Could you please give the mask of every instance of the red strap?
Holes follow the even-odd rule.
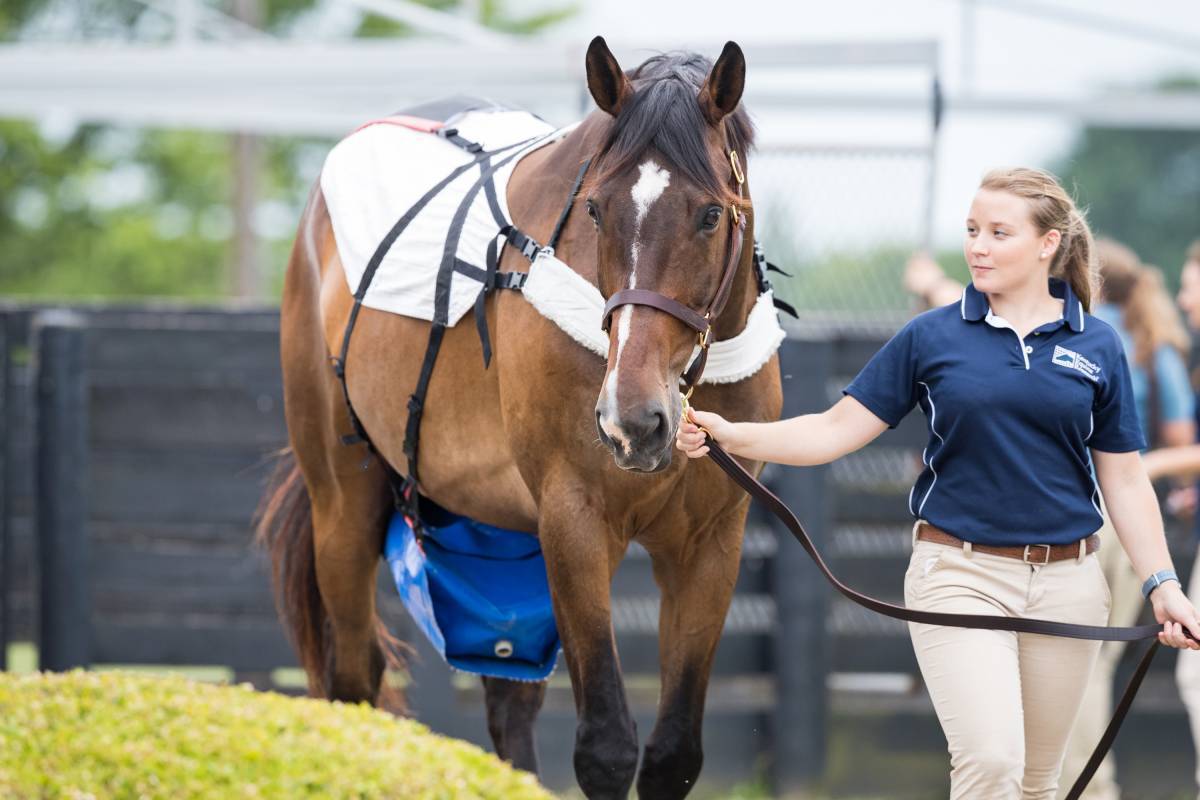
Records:
[[[446,126],[443,122],[405,115],[395,115],[366,123],[355,130],[357,132],[374,125],[384,124],[404,127],[422,132],[432,133]]]

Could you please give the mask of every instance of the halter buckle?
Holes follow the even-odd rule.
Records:
[[[692,422],[689,418],[689,413],[691,410],[689,400],[695,388],[694,385],[688,387],[686,393],[681,392],[682,409],[681,410],[681,422]],[[697,425],[711,440],[711,433],[707,428]]]
[[[745,176],[740,164],[740,160],[736,151],[731,149],[729,157],[734,177],[740,187],[745,183]]]
[[[702,351],[708,347],[708,342],[712,329],[711,322],[702,333],[699,334],[699,340],[698,345]],[[709,315],[707,313],[704,318],[707,320]]]

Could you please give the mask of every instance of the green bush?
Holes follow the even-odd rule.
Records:
[[[465,798],[552,798],[531,775],[516,770],[473,745],[433,734],[420,724],[367,707],[259,693],[247,687],[208,685],[176,677],[156,678],[116,672],[100,673],[77,671],[69,673],[0,674],[0,798],[169,798],[176,800],[187,798],[436,798],[442,800]]]

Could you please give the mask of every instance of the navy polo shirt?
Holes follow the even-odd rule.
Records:
[[[881,349],[844,391],[893,428],[918,404],[928,419],[929,439],[922,457],[925,467],[909,495],[909,512],[969,542],[997,546],[1072,543],[1094,532],[1103,524],[1089,448],[1107,452],[1144,450],[1124,349],[1114,328],[1085,312],[1068,284],[1052,278],[1049,292],[1064,301],[1064,317],[1031,331],[1023,340],[1005,320],[992,314],[986,296],[968,284],[960,302],[916,316]]]

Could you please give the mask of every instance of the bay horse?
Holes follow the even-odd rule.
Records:
[[[422,493],[453,513],[539,536],[578,717],[573,763],[579,785],[589,798],[625,798],[635,780],[641,798],[682,798],[693,788],[702,766],[701,723],[711,666],[737,578],[748,498],[708,460],[671,459],[681,408],[679,381],[697,344],[695,331],[659,307],[625,304],[613,311],[606,363],[571,339],[515,292],[492,292],[484,309],[495,356],[486,370],[474,325],[447,328],[428,392],[420,438]],[[319,184],[306,204],[287,269],[281,307],[281,353],[290,448],[282,479],[265,498],[256,536],[271,552],[277,599],[314,695],[349,702],[377,700],[386,659],[375,609],[376,574],[393,501],[385,469],[404,470],[405,401],[416,384],[431,323],[362,307],[350,348],[346,390],[380,457],[364,465],[363,448],[342,446],[339,438],[351,432],[340,384],[330,367],[353,304]],[[740,47],[730,41],[715,64],[696,54],[654,55],[627,75],[599,36],[586,54],[587,84],[598,108],[568,135],[520,160],[506,191],[514,224],[544,242],[584,160],[593,161],[579,198],[588,211],[568,217],[556,254],[607,297],[635,286],[702,310],[714,296],[727,261],[735,271],[722,312],[710,322],[715,340],[740,333],[758,294],[749,244],[730,259],[731,226],[745,222],[745,242],[753,242],[753,212],[748,189],[738,192],[729,152],[748,154],[754,132],[741,102],[746,64]],[[659,637],[661,691],[657,719],[641,760],[614,639],[609,588],[614,572],[634,539],[647,549],[661,594]],[[483,678],[488,724],[497,753],[520,768],[537,772],[533,726],[546,684]],[[777,355],[739,383],[700,384],[694,402],[736,420],[775,421],[783,404]],[[499,269],[513,271],[521,255],[506,247]]]

